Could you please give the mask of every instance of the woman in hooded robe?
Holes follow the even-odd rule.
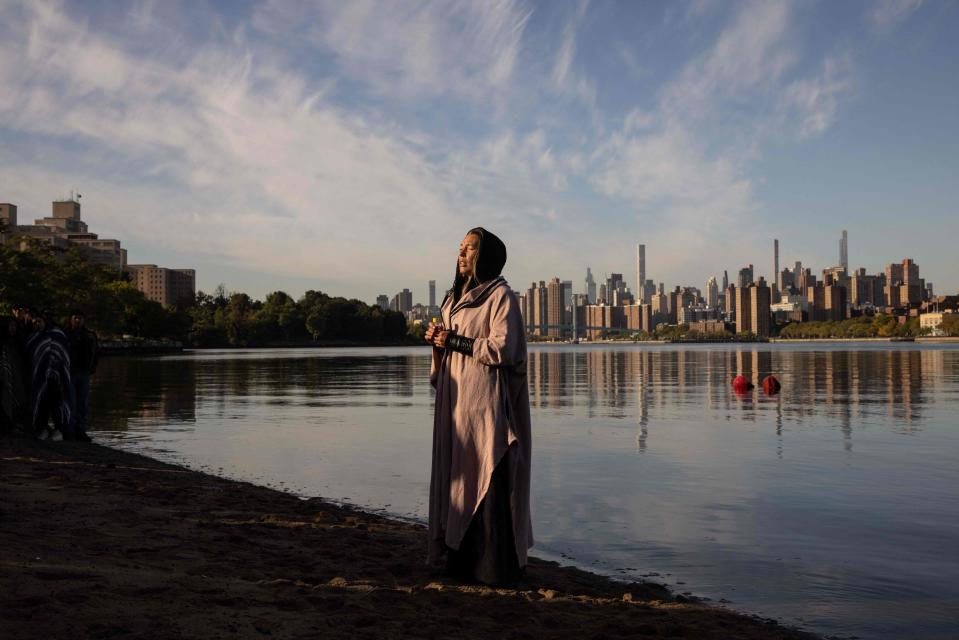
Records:
[[[480,227],[470,230],[460,245],[453,286],[441,306],[442,325],[431,324],[425,338],[434,346],[430,382],[436,390],[429,517],[429,560],[434,564],[446,557],[447,570],[455,577],[495,585],[512,585],[520,578],[527,562],[527,551],[533,544],[530,509],[531,428],[527,382],[525,330],[518,299],[500,273],[506,261],[506,247],[496,235]]]

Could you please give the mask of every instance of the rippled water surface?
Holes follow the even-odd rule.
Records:
[[[531,347],[529,377],[534,429],[533,506],[536,552],[627,579],[649,576],[676,588],[821,632],[872,638],[959,638],[959,347],[927,345],[805,345],[589,346]],[[105,359],[94,385],[94,421],[99,441],[230,476],[420,519],[426,518],[432,424],[428,350],[424,348],[196,352],[177,356]],[[728,383],[739,372],[756,380],[772,372],[784,383],[781,394],[769,398],[759,390],[739,398]]]

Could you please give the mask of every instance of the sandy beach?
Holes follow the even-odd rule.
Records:
[[[450,638],[617,638],[622,637],[792,639],[816,637],[767,621],[676,597],[660,585],[619,583],[575,569],[532,558],[525,580],[515,589],[496,589],[457,583],[423,565],[426,543],[424,527],[240,482],[230,481],[96,445],[34,442],[0,438],[0,623],[3,638]]]

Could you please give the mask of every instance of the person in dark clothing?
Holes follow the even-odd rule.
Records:
[[[92,376],[95,374],[98,362],[99,348],[97,335],[85,326],[85,318],[82,311],[75,310],[71,316],[66,333],[70,347],[71,378],[74,394],[74,435],[78,440],[90,441],[87,431],[89,418],[89,402]]]
[[[26,426],[29,407],[26,365],[19,337],[20,328],[17,319],[13,316],[0,317],[0,432],[10,432]]]
[[[424,338],[434,346],[430,381],[435,390],[432,470],[430,487],[428,562],[436,567],[445,557],[447,572],[457,579],[497,586],[513,586],[524,576],[528,550],[533,544],[530,508],[531,433],[525,329],[518,299],[501,274],[507,258],[506,245],[492,232],[479,227],[469,230],[459,246],[453,286],[441,306],[442,324],[432,323]]]
[[[41,316],[33,321],[35,330],[27,339],[26,348],[30,365],[32,422],[34,434],[42,438],[46,433],[50,418],[65,440],[74,440],[73,417],[73,390],[70,373],[69,343],[64,333]]]

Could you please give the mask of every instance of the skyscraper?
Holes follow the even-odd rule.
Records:
[[[564,286],[558,277],[554,277],[549,282],[547,286],[547,335],[553,337],[562,337],[564,334],[563,328],[564,322]]]
[[[737,284],[738,288],[744,288],[754,281],[754,269],[752,263],[739,271]]]
[[[635,281],[637,294],[640,298],[639,303],[647,303],[645,291],[646,276],[645,253],[645,244],[637,244],[637,259],[636,272],[637,276]]]
[[[595,304],[597,300],[596,289],[596,283],[589,267],[587,267],[587,272],[585,280],[585,293],[588,299],[588,304]]]
[[[736,333],[750,332],[759,337],[768,337],[770,333],[770,289],[761,277],[758,282],[750,284],[744,288],[737,289],[735,293],[736,303]]]
[[[436,280],[428,280],[429,296],[429,305],[431,308],[436,306]]]
[[[723,274],[723,278],[722,285],[724,291],[729,288],[728,271],[724,270]]]
[[[771,279],[773,284],[772,291],[772,298],[774,302],[778,302],[782,289],[782,285],[779,266],[779,244],[778,239],[774,239],[774,258],[773,271]]]
[[[409,289],[405,288],[402,291],[394,295],[390,305],[391,309],[405,314],[411,310],[413,306],[412,297],[412,293]]]
[[[770,333],[770,289],[761,277],[760,280],[753,286],[749,287],[750,301],[750,324],[749,331],[760,337],[769,337]]]
[[[546,335],[546,331],[548,308],[548,289],[545,281],[539,281],[539,283],[533,282],[527,292],[527,307],[528,311],[527,320],[528,332],[533,335]]]
[[[706,283],[706,302],[707,306],[713,308],[718,305],[718,285],[715,277],[710,276]]]
[[[848,249],[848,235],[847,230],[843,230],[842,235],[840,240],[839,251],[840,264],[848,275],[849,272]]]

